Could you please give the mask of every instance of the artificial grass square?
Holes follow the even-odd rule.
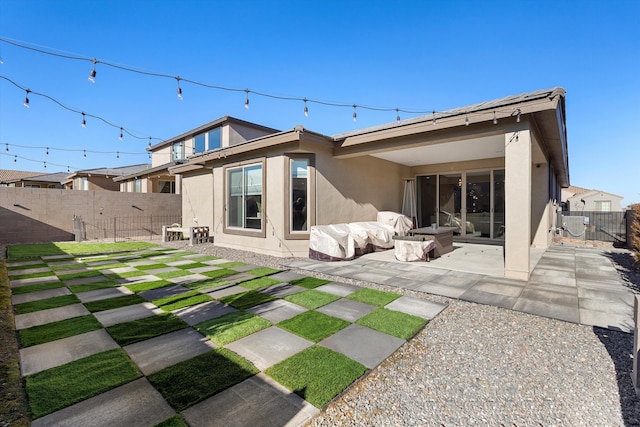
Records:
[[[109,264],[94,266],[89,266],[89,268],[91,268],[95,270],[107,270],[119,268],[125,268],[130,267],[129,265],[119,262],[114,262],[113,264]]]
[[[288,301],[302,306],[312,310],[328,304],[341,298],[342,297],[312,289],[287,296],[284,299]]]
[[[32,278],[40,278],[52,276],[55,276],[55,273],[50,271],[51,272],[47,272],[35,273],[27,274],[15,275],[10,277],[10,280],[16,280]]]
[[[296,279],[289,282],[291,284],[300,286],[309,289],[313,289],[320,286],[331,282],[328,280],[324,280],[311,277],[305,277],[303,278]]]
[[[163,279],[175,278],[190,275],[193,273],[183,270],[178,270],[176,271],[172,271],[161,273],[153,274],[157,277]]]
[[[197,290],[202,292],[204,290],[213,289],[227,284],[229,283],[221,279],[210,279],[206,280],[182,284],[184,286],[193,290]]]
[[[267,369],[265,373],[315,406],[321,408],[349,386],[354,381],[366,372],[367,368],[361,364],[341,354],[324,347],[313,346]]]
[[[47,283],[39,284],[19,287],[11,289],[11,294],[16,295],[45,290],[53,289],[63,287],[65,285],[61,282],[49,282]]]
[[[41,268],[48,268],[49,266],[43,262],[44,263],[38,264],[22,265],[16,266],[6,267],[7,271],[12,271],[23,270]]]
[[[91,270],[88,271],[68,274],[64,274],[58,273],[58,277],[61,281],[65,281],[77,279],[93,277],[100,276],[102,275],[99,271]]]
[[[119,286],[119,284],[112,280],[104,280],[104,281],[89,283],[72,285],[68,285],[68,288],[74,293],[78,293],[107,288],[112,287]]]
[[[103,327],[94,316],[90,315],[82,316],[41,325],[19,330],[20,341],[23,348],[48,342],[77,335],[95,330],[101,329]]]
[[[239,283],[239,285],[250,290],[254,290],[274,285],[282,282],[266,277],[258,277],[260,278],[253,279]]]
[[[69,255],[70,259],[73,255],[88,254],[98,254],[112,252],[141,250],[151,248],[157,245],[147,242],[130,242],[108,243],[89,243],[67,242],[57,242],[59,243],[35,244],[27,244],[11,245],[7,247],[9,258],[14,258],[55,255]]]
[[[237,274],[237,271],[232,270],[224,268],[222,268],[222,269],[209,271],[201,273],[203,275],[207,276],[211,278],[218,278],[235,274]]]
[[[113,279],[126,278],[130,278],[147,275],[149,274],[145,271],[139,270],[134,271],[119,273],[112,273],[106,274],[106,276]]]
[[[271,322],[265,319],[247,312],[239,311],[226,314],[222,316],[205,321],[195,325],[194,328],[207,337],[215,343],[222,346],[271,326]]]
[[[242,266],[246,265],[245,263],[241,262],[233,261],[232,261],[224,263],[216,264],[216,266],[225,269],[232,268],[238,266]]]
[[[184,269],[189,269],[203,267],[210,267],[210,265],[197,262],[193,262],[189,264],[178,265],[174,266],[177,268]]]
[[[159,280],[155,281],[151,281],[133,284],[127,285],[123,285],[133,292],[140,292],[159,288],[167,286],[173,283],[165,280]]]
[[[348,295],[346,298],[356,301],[380,307],[382,307],[388,304],[401,296],[400,294],[389,292],[380,291],[371,289],[365,288]]]
[[[314,311],[308,311],[286,320],[280,322],[277,326],[316,343],[350,325],[347,321],[330,316]]]
[[[64,274],[64,271],[73,270],[84,268],[91,268],[89,267],[88,267],[84,264],[80,262],[75,262],[71,264],[61,265],[51,265],[50,268],[55,271],[61,273],[59,274]]]
[[[117,324],[106,328],[107,331],[119,345],[124,346],[182,329],[188,327],[189,325],[172,313],[164,313],[157,315],[133,321]]]
[[[150,270],[158,269],[162,268],[166,268],[169,267],[165,264],[158,263],[156,264],[140,265],[133,267],[139,270],[145,271]]]
[[[60,307],[81,302],[76,295],[64,295],[60,296],[21,304],[14,305],[16,315],[29,313],[42,310]]]
[[[277,298],[252,290],[248,291],[237,294],[225,296],[219,299],[220,301],[238,309],[247,309],[260,304],[275,300]]]
[[[211,261],[219,259],[219,257],[214,256],[202,255],[204,256],[200,256],[191,258],[190,259],[197,262],[210,261]]]
[[[427,321],[422,318],[404,313],[382,308],[380,308],[356,320],[356,323],[399,338],[407,340],[411,338],[421,327],[425,325]]]
[[[267,267],[262,267],[247,271],[246,273],[251,274],[257,277],[261,277],[270,275],[275,274],[281,272],[281,270],[271,268]]]
[[[154,427],[189,427],[180,415],[177,414],[155,425]]]
[[[84,305],[90,313],[97,312],[111,309],[133,305],[142,303],[148,301],[143,298],[139,296],[134,294],[135,295],[127,295],[118,297],[95,301],[84,303]]]
[[[149,376],[149,380],[154,386],[177,411],[181,411],[260,372],[248,361],[227,349],[216,349],[170,367]]]
[[[182,294],[166,297],[152,301],[153,304],[165,311],[169,312],[177,309],[202,303],[214,300],[209,296],[196,291],[191,291]]]
[[[115,387],[143,376],[122,349],[114,349],[74,361],[67,364],[36,373],[25,378],[30,407],[35,419],[109,390]]]

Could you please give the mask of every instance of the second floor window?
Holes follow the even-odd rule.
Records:
[[[220,128],[216,128],[207,132],[199,134],[194,137],[194,154],[216,149],[221,147],[221,133]]]
[[[184,149],[184,142],[180,142],[172,145],[171,154],[171,160],[173,161],[180,160],[184,160],[185,156]]]

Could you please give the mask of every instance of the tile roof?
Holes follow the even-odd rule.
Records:
[[[23,171],[16,170],[0,169],[0,183],[2,183],[19,180],[21,179],[39,175],[41,175],[41,172]]]

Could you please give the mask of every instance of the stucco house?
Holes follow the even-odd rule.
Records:
[[[61,189],[65,187],[62,183],[66,180],[67,174],[63,172],[55,173],[43,174],[36,172],[29,172],[4,170],[0,172],[0,186],[30,188],[42,188]]]
[[[116,191],[121,191],[121,184],[114,182],[114,178],[126,175],[142,173],[152,166],[148,164],[137,164],[112,168],[99,168],[80,170],[68,175],[63,183],[67,189],[79,190]],[[126,189],[127,192],[142,192],[141,182],[134,181]]]
[[[621,196],[595,189],[588,189],[575,186],[570,186],[562,191],[562,201],[564,202],[566,211],[575,212],[622,212],[622,202],[623,196]]]
[[[504,244],[506,278],[528,279],[531,269],[531,248],[550,246],[554,229],[555,208],[560,198],[560,188],[569,186],[569,176],[564,89],[552,88],[503,98],[442,112],[331,136],[323,135],[299,126],[280,132],[265,132],[240,143],[209,147],[185,159],[183,163],[170,167],[169,172],[182,175],[183,226],[210,225],[217,245],[286,257],[304,257],[308,255],[310,226],[374,220],[379,211],[401,211],[405,180],[415,180],[417,201],[417,226],[460,223],[457,239]]]

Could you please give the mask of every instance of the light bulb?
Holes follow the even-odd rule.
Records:
[[[119,159],[120,158],[119,153],[118,151],[117,153],[117,157],[115,158]]]
[[[177,95],[178,99],[183,100],[183,97],[182,90],[179,83],[181,79],[180,77],[175,77],[175,78],[177,82]]]
[[[516,121],[518,124],[521,120],[521,111],[519,108],[517,111]]]
[[[67,173],[70,173],[70,168],[68,165],[67,169]]]
[[[47,146],[46,151],[46,156],[49,156],[49,150]]]
[[[121,126],[120,131],[119,140],[122,141],[123,139],[123,129]]]
[[[309,116],[307,104],[307,99],[302,100],[304,101],[304,113],[305,117],[308,117]]]
[[[244,107],[247,111],[249,108],[249,90],[247,89],[245,90],[246,94],[246,98],[244,103]]]
[[[17,163],[17,155],[15,155],[14,158],[14,163]]]
[[[23,104],[25,108],[29,108],[29,100],[28,96],[30,92],[27,88],[25,98]]]
[[[469,126],[470,122],[469,121],[468,115],[466,115],[465,120],[465,126]]]
[[[433,114],[432,120],[432,124],[435,125],[436,125],[436,121],[435,110],[431,113]]]
[[[85,160],[87,158],[86,151],[87,150],[83,150],[84,153],[83,156]]]
[[[82,114],[82,128],[86,128],[86,123],[85,114],[84,112],[80,113]]]
[[[396,108],[397,117],[396,118],[396,122],[399,123],[400,123],[401,119],[399,114],[399,110],[400,109]]]
[[[47,167],[46,162],[42,162],[44,163],[44,169],[46,170]]]
[[[9,152],[9,147],[7,142],[6,147],[6,152]]]
[[[493,124],[496,125],[498,122],[495,111],[494,110],[493,120]]]
[[[356,122],[357,120],[357,113],[356,111],[357,105],[354,104],[353,106],[354,110],[353,115],[353,121]]]
[[[98,61],[95,59],[92,60],[93,64],[93,68],[90,72],[88,79],[91,83],[95,83],[95,78],[97,73],[96,70],[96,65]]]
[[[151,141],[151,137],[149,137],[148,148],[149,149],[151,149],[152,144]]]

